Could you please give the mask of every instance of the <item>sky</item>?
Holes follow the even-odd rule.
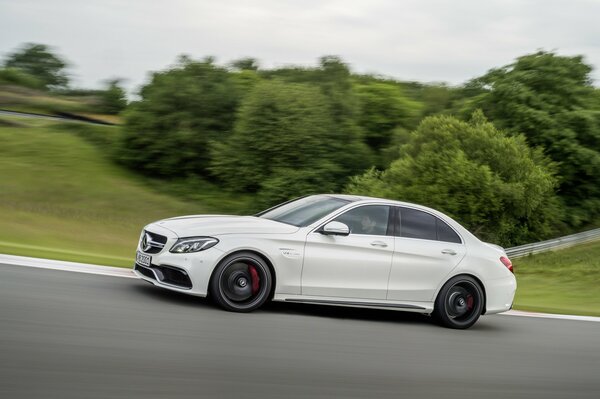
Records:
[[[357,73],[372,73],[397,79],[460,84],[493,68],[511,63],[516,57],[542,49],[557,52],[562,55],[584,55],[586,62],[594,67],[593,77],[597,86],[600,81],[600,0],[452,0],[301,0],[212,0],[0,0],[0,57],[4,57],[26,42],[46,43],[71,64],[69,72],[76,87],[98,88],[109,78],[124,78],[130,91],[135,92],[148,78],[148,72],[166,69],[183,53],[197,59],[213,55],[223,65],[243,57],[257,58],[263,68],[291,65],[314,66],[322,55],[339,55]]]

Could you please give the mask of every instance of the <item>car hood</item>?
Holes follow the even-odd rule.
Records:
[[[208,215],[207,215],[191,215],[161,220],[154,223],[173,232],[180,237],[203,236],[212,236],[226,234],[289,234],[298,231],[298,227],[262,218],[251,216]]]

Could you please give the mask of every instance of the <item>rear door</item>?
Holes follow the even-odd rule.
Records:
[[[389,282],[387,299],[392,300],[419,301],[432,301],[436,290],[449,274],[460,262],[466,254],[466,249],[460,236],[446,223],[436,216],[424,211],[407,207],[396,207],[395,212],[395,245]]]

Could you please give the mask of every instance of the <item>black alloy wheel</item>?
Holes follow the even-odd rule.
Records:
[[[272,276],[269,268],[262,258],[250,252],[240,252],[229,256],[222,260],[216,268],[213,273],[210,284],[210,295],[220,307],[230,311],[239,312],[249,312],[258,308],[265,303],[269,296],[272,285]]]
[[[432,315],[437,322],[446,327],[457,329],[465,329],[471,327],[479,318],[483,310],[484,304],[484,298],[483,291],[479,283],[473,278],[469,276],[458,276],[449,280],[441,289],[436,299]]]

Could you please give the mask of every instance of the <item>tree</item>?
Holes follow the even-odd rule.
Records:
[[[373,80],[367,83],[360,83],[355,85],[359,103],[359,117],[358,122],[364,133],[364,140],[377,155],[377,167],[383,167],[388,166],[381,154],[383,150],[393,144],[396,129],[410,129],[414,128],[420,109],[420,105],[404,96],[400,88],[397,84]]]
[[[479,108],[498,126],[513,134],[524,134],[530,145],[543,147],[547,155],[559,165],[560,184],[559,193],[569,207],[568,222],[574,226],[591,221],[600,216],[600,113],[597,93],[592,84],[591,67],[584,63],[581,56],[565,57],[549,52],[539,52],[518,58],[515,63],[491,71],[467,85],[471,90],[480,93],[472,103],[470,109]]]
[[[113,79],[106,82],[107,88],[99,93],[100,101],[100,112],[108,114],[118,114],[126,108],[127,104],[127,100],[125,90],[121,86],[121,79]]]
[[[140,94],[141,100],[133,103],[125,115],[126,122],[119,157],[123,163],[140,171],[157,176],[172,176],[181,177],[191,175],[207,176],[210,159],[209,145],[213,141],[224,140],[230,133],[239,99],[238,87],[231,78],[230,72],[214,64],[212,58],[197,62],[182,56],[179,65],[169,70],[153,74],[151,82],[142,88]]]
[[[481,112],[475,112],[468,123],[449,116],[434,116],[426,118],[410,136],[407,143],[401,148],[401,156],[382,172],[371,170],[362,175],[355,177],[347,188],[348,193],[378,196],[419,203],[438,209],[452,216],[482,238],[506,245],[541,239],[552,233],[553,229],[562,220],[561,208],[554,191],[557,182],[553,174],[553,166],[543,155],[539,149],[529,149],[523,136],[509,136],[486,120]]]
[[[249,95],[243,100],[238,113],[233,133],[227,142],[215,143],[212,161],[212,171],[229,187],[238,191],[257,192],[265,204],[272,204],[302,194],[332,190],[339,186],[339,182],[331,177],[340,174],[342,154],[331,150],[332,146],[338,145],[337,138],[332,133],[327,99],[318,88],[306,84],[286,83],[276,80],[260,82]]]
[[[265,79],[278,79],[293,83],[303,83],[319,88],[327,101],[326,107],[329,113],[330,125],[330,135],[338,138],[332,141],[330,151],[335,152],[340,156],[341,170],[331,178],[337,181],[341,181],[352,175],[365,170],[373,163],[372,153],[364,141],[363,132],[358,122],[360,115],[360,103],[353,82],[353,77],[348,66],[338,56],[325,56],[320,58],[318,68],[287,67],[268,71],[259,71]]]
[[[235,69],[241,71],[252,71],[256,72],[259,68],[259,64],[256,58],[246,57],[246,58],[242,58],[231,62],[231,66]]]
[[[65,72],[67,64],[62,58],[52,52],[48,46],[42,44],[28,43],[13,53],[8,56],[4,64],[5,68],[15,68],[20,70],[39,79],[43,84],[45,88],[59,88],[68,86],[68,78]]]

